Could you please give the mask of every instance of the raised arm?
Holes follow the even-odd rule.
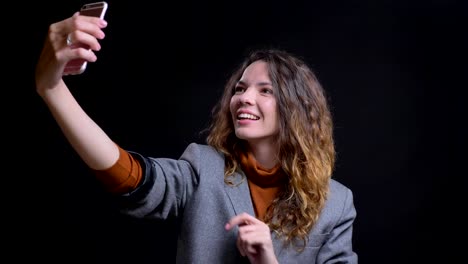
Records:
[[[83,160],[90,168],[98,170],[106,169],[112,166],[119,158],[119,151],[117,146],[99,126],[89,117],[76,100],[64,82],[62,75],[66,63],[73,59],[83,59],[89,62],[94,62],[97,58],[94,51],[99,51],[101,47],[97,39],[104,39],[103,29],[108,25],[105,21],[95,17],[80,16],[78,12],[71,17],[50,25],[36,69],[35,77],[36,83],[36,90],[46,104],[68,141]],[[71,48],[66,42],[69,33],[74,43],[82,43],[89,46],[90,50],[83,48]]]

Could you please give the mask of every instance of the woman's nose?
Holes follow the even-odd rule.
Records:
[[[246,104],[253,105],[255,101],[255,95],[253,91],[255,89],[246,89],[245,92],[240,95],[240,103],[242,104]]]

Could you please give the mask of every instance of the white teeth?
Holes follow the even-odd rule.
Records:
[[[251,114],[246,113],[242,113],[238,115],[238,119],[246,119],[257,120],[260,118]]]

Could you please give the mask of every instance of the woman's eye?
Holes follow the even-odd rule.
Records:
[[[244,91],[245,89],[242,87],[238,86],[234,88],[234,92],[236,93],[240,93]]]
[[[262,93],[269,94],[273,94],[273,90],[269,88],[263,88],[262,91]]]

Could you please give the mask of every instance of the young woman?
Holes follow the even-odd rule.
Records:
[[[36,70],[36,90],[48,107],[67,139],[83,160],[102,182],[105,188],[122,201],[121,212],[135,217],[164,219],[180,223],[178,236],[177,263],[357,263],[357,256],[352,247],[352,229],[356,213],[350,189],[331,178],[335,160],[332,119],[323,90],[311,69],[299,58],[281,50],[259,50],[251,53],[227,82],[222,97],[215,108],[206,144],[191,143],[179,159],[145,157],[137,152],[125,150],[115,142],[88,116],[75,99],[62,78],[64,67],[71,59],[83,59],[89,62],[97,60],[94,51],[101,49],[98,39],[102,39],[107,22],[98,18],[76,15],[51,25]],[[74,42],[88,45],[91,49],[71,48]]]

